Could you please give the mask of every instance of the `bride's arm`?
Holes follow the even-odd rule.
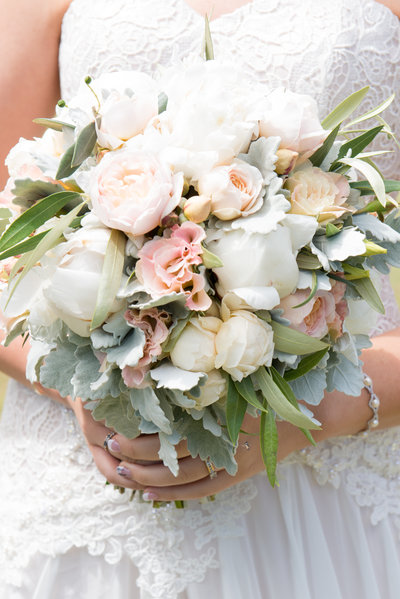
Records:
[[[400,0],[375,0],[378,2],[388,7],[394,14],[400,18]]]
[[[39,116],[50,116],[59,97],[58,60],[58,50],[62,17],[71,0],[1,0],[0,5],[0,21],[1,25],[0,48],[0,189],[4,186],[7,176],[4,160],[9,150],[18,140],[22,136],[30,138],[34,135],[40,135],[43,131],[32,123],[32,119]]]

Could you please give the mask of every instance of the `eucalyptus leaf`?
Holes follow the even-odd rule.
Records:
[[[350,186],[354,189],[361,191],[361,195],[370,195],[375,194],[373,187],[369,181],[365,180],[361,181],[350,182]],[[400,181],[396,180],[392,180],[384,179],[384,183],[385,191],[388,194],[394,192],[400,191]]]
[[[43,118],[36,118],[32,120],[34,123],[54,130],[59,132],[63,132],[63,128],[75,129],[75,125],[66,122],[55,119]]]
[[[101,277],[98,290],[95,309],[90,326],[91,330],[101,326],[111,311],[111,308],[115,300],[120,285],[123,272],[125,253],[126,237],[122,232],[116,229],[112,229],[106,249]]]
[[[49,229],[27,239],[5,251],[0,253],[0,260],[3,260],[9,257],[23,254],[30,251],[34,249],[43,238],[49,231]]]
[[[298,427],[306,429],[319,429],[320,427],[306,416],[292,404],[282,392],[278,385],[274,381],[272,377],[264,367],[260,367],[255,376],[265,399],[272,408],[282,419],[287,421]]]
[[[71,161],[71,168],[78,167],[91,155],[94,149],[97,139],[96,126],[94,121],[83,128],[79,134],[74,146],[74,150]]]
[[[276,417],[274,412],[270,407],[267,411],[263,411],[260,420],[260,444],[262,457],[271,486],[274,487],[276,483],[277,451],[278,449],[278,436],[276,422]]]
[[[247,376],[240,381],[235,381],[234,383],[236,388],[238,392],[246,401],[248,403],[254,407],[262,411],[266,409],[265,405],[259,400],[252,381],[251,376]]]
[[[365,161],[357,158],[341,158],[339,162],[346,165],[356,169],[362,173],[366,178],[369,182],[379,202],[384,206],[386,205],[386,198],[385,185],[381,176],[376,169]]]
[[[328,351],[329,347],[323,349],[307,356],[301,360],[296,369],[287,371],[285,372],[284,377],[286,381],[293,381],[299,377],[303,376],[308,372],[316,367],[324,357]]]
[[[214,58],[214,52],[212,39],[211,35],[210,26],[209,20],[207,15],[205,15],[205,57],[207,61],[209,60],[213,60]]]
[[[340,159],[346,156],[351,151],[351,157],[355,157],[367,147],[383,129],[383,125],[373,128],[350,140],[344,143],[341,147],[339,151],[338,158]]]
[[[234,383],[230,377],[228,377],[228,389],[226,403],[226,413],[228,434],[233,444],[236,444],[238,439],[239,434],[246,411],[247,405],[246,401],[238,392]]]
[[[368,85],[350,95],[337,106],[322,122],[322,126],[326,129],[334,129],[339,124],[340,124],[351,115],[362,102],[369,90]]]
[[[319,167],[322,163],[328,154],[331,149],[336,138],[339,132],[340,126],[340,122],[330,133],[325,140],[323,144],[309,159],[315,167]]]
[[[75,150],[75,142],[66,150],[61,159],[59,165],[56,175],[56,180],[61,180],[69,177],[77,170],[78,166],[72,167],[71,165]]]
[[[160,114],[166,110],[167,109],[168,101],[168,96],[163,92],[161,92],[158,96],[158,114]]]
[[[53,217],[69,202],[74,199],[80,199],[80,195],[74,192],[57,192],[39,201],[34,205],[19,216],[4,233],[0,239],[0,252],[3,252],[13,246],[22,241],[48,220]]]
[[[394,92],[389,98],[380,104],[376,107],[353,120],[347,124],[347,127],[350,127],[354,125],[377,116],[382,112],[388,108],[395,98]]]
[[[351,281],[360,295],[373,309],[379,313],[384,314],[385,312],[385,308],[381,300],[379,295],[374,286],[370,278],[361,278]]]
[[[271,326],[274,332],[274,343],[277,350],[288,354],[303,355],[310,354],[324,349],[329,347],[329,344],[307,335],[275,321],[271,321]]]

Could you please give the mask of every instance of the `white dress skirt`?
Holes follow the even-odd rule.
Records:
[[[0,424],[1,454],[0,479],[0,599],[287,599],[398,599],[400,595],[400,428],[372,432],[368,436],[342,437],[292,455],[279,465],[279,488],[271,489],[265,475],[258,475],[223,492],[212,502],[192,502],[184,511],[171,507],[156,509],[104,484],[71,412],[44,397],[37,396],[15,382],[10,384]],[[323,115],[347,95],[368,83],[372,90],[363,107],[364,111],[383,100],[400,85],[400,27],[398,19],[385,7],[374,0],[285,0],[256,0],[211,23],[217,57],[239,63],[246,72],[268,87],[282,85],[317,98]],[[68,101],[84,76],[128,67],[153,73],[177,59],[202,51],[203,19],[181,0],[73,0],[64,18],[60,51],[60,72],[63,98]],[[387,313],[378,323],[377,333],[400,326],[400,315],[386,278],[382,287]],[[398,98],[386,113],[386,120],[400,134],[400,102]],[[386,175],[400,177],[399,154],[386,157]],[[391,142],[383,140],[381,149],[391,148]]]

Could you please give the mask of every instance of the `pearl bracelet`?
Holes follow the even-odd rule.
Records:
[[[364,373],[363,377],[364,387],[368,392],[370,396],[368,403],[368,405],[371,409],[373,413],[372,417],[367,423],[367,427],[362,432],[364,435],[369,433],[374,428],[378,427],[379,423],[379,417],[378,410],[379,412],[380,401],[378,397],[375,393],[373,389],[373,385],[372,380],[369,376]]]

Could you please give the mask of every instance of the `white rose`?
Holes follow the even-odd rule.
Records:
[[[211,317],[200,317],[191,319],[183,331],[170,354],[170,358],[174,366],[187,370],[197,372],[209,372],[215,368],[215,359],[216,355],[215,340],[216,334],[223,322],[218,318],[210,316]]]
[[[217,290],[222,298],[228,291],[246,287],[275,287],[280,297],[284,297],[292,292],[297,284],[299,273],[296,261],[296,252],[293,248],[290,229],[286,226],[278,225],[276,230],[265,235],[263,234],[246,232],[241,229],[222,233],[220,238],[207,244],[207,248],[221,259],[223,266],[213,270],[218,277]]]
[[[253,135],[258,133],[258,119],[254,116],[255,94],[248,94],[248,87],[243,82],[243,76],[231,65],[223,65],[215,61],[208,61],[175,70],[167,71],[161,87],[168,97],[167,110],[159,116],[158,126],[165,143],[164,147],[168,149],[169,159],[177,170],[182,170],[187,178],[197,181],[200,175],[215,166],[229,163],[241,152],[246,152]]]
[[[241,216],[245,217],[257,211],[261,208],[263,201],[263,178],[259,170],[253,166],[241,160],[237,159],[228,166],[223,166],[217,167],[207,173],[199,179],[198,188],[200,194],[211,199],[211,212],[221,220],[228,220],[235,219]]]
[[[260,122],[260,135],[265,137],[278,136],[282,139],[280,147],[309,156],[321,145],[329,132],[323,129],[320,123],[317,104],[311,96],[295,93],[283,88],[278,88],[268,95],[264,102],[263,108],[264,112]]]
[[[111,234],[111,230],[102,226],[97,219],[91,215],[82,220],[83,227],[70,235],[67,241],[55,247],[48,259],[49,277],[43,292],[45,296],[57,314],[73,331],[82,336],[90,336],[89,328],[95,309],[106,249]],[[115,312],[122,308],[122,301],[115,300],[111,311]],[[44,269],[44,277],[46,274],[46,269]]]
[[[208,372],[207,379],[204,385],[200,386],[200,393],[199,397],[195,397],[189,394],[190,399],[196,400],[196,406],[193,408],[199,410],[218,401],[222,397],[226,394],[227,388],[227,384],[226,379],[219,371],[214,369]]]
[[[221,325],[216,337],[216,344],[217,354],[215,364],[216,368],[222,368],[231,375],[234,380],[240,381],[258,369],[262,365],[271,365],[274,350],[273,331],[269,324],[258,318],[254,313],[244,310],[238,310],[231,313],[230,318]]]

